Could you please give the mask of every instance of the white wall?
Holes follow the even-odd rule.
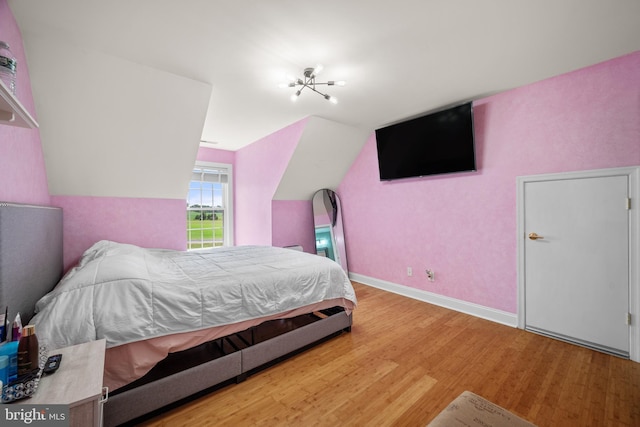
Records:
[[[39,119],[50,193],[56,195],[165,198],[184,198],[197,151],[211,91],[210,85],[138,64],[96,51],[81,48],[65,41],[26,34],[24,38],[27,53],[37,115]]]

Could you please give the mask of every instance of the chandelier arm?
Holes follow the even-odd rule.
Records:
[[[311,90],[323,96],[324,97],[328,96],[330,95],[321,92],[317,90],[313,87],[309,87]]]
[[[289,87],[300,86],[307,86],[326,85],[335,85],[335,83],[325,82],[312,82],[311,79],[310,80],[306,82],[302,82],[301,80],[296,82],[292,82],[292,86]]]

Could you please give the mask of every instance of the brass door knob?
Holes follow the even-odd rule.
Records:
[[[542,239],[545,237],[537,235],[537,233],[533,232],[531,233],[529,233],[528,238],[532,240],[537,240]]]

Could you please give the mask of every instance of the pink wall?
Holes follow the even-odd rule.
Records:
[[[315,253],[314,221],[311,201],[307,200],[298,201],[280,200],[274,200],[272,203],[272,245],[282,247],[296,245],[302,245],[304,252]]]
[[[99,240],[111,240],[151,248],[160,248],[186,250],[186,227],[185,200],[175,199],[131,198],[74,196],[57,196],[51,196],[51,204],[63,208],[64,214],[64,265],[66,270],[75,265],[84,251]],[[198,160],[233,164],[234,152],[211,149],[199,149]]]
[[[38,129],[25,129],[0,124],[0,201],[63,207],[64,229],[64,259],[65,269],[75,262],[90,245],[102,238],[138,244],[150,247],[162,247],[182,249],[186,248],[186,219],[184,211],[184,201],[166,200],[49,196],[45,163]],[[20,31],[6,0],[0,0],[0,40],[7,41],[18,62],[18,99],[35,118],[35,111],[29,75]]]
[[[371,277],[514,313],[517,307],[516,220],[516,176],[535,174],[640,165],[640,51],[629,55],[473,102],[479,172],[387,182],[379,182],[374,134],[369,140],[338,189],[342,201],[350,271]],[[435,270],[436,282],[428,282],[422,272],[427,268]],[[415,274],[408,278],[406,272],[409,265]]]
[[[313,233],[313,223],[312,210],[310,201],[287,201],[271,200],[274,194],[307,122],[303,120],[279,131],[237,152],[207,148],[199,148],[197,160],[220,163],[234,164],[235,193],[234,204],[235,244],[262,244],[280,246],[302,245],[304,252],[315,253],[315,239]],[[240,167],[236,167],[236,153],[238,153]],[[237,241],[239,235],[242,242]],[[239,202],[241,207],[238,214]]]
[[[102,197],[51,196],[52,205],[63,208],[64,262],[65,271],[74,265],[79,259],[83,252],[96,242],[102,240],[109,240],[151,248],[161,248],[186,250],[186,227],[185,200]]]
[[[216,149],[210,148],[200,147],[197,154],[197,161],[211,162],[218,163],[230,164],[235,167],[235,152],[226,150]]]
[[[42,205],[49,205],[49,197],[48,186],[39,130],[35,129],[27,129],[0,124],[0,201]],[[17,90],[17,97],[33,117],[37,119],[33,100],[27,63],[25,57],[21,33],[6,0],[0,0],[0,40],[5,41],[9,44],[18,64]]]
[[[307,120],[303,119],[239,150],[236,153],[235,194],[235,245],[255,244],[272,245],[272,200],[279,183],[304,129]]]

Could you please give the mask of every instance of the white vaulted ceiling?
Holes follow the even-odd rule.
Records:
[[[198,138],[216,142],[218,148],[235,150],[311,114],[370,132],[377,127],[445,105],[509,89],[583,67],[640,49],[640,2],[636,0],[483,0],[355,0],[349,1],[327,0],[320,2],[277,0],[214,1],[210,0],[111,0],[8,0],[23,34],[29,62],[39,53],[29,49],[41,38],[56,42],[55,52],[64,63],[81,48],[204,83],[211,87],[204,126]],[[347,80],[347,86],[329,90],[341,101],[335,106],[313,93],[303,93],[297,104],[289,101],[290,89],[277,88],[287,73],[301,76],[303,69],[321,63],[325,67],[320,79]],[[58,84],[43,72],[37,76],[39,87]],[[37,112],[41,121],[56,107],[41,105]]]
[[[640,0],[454,0],[327,0],[320,2],[277,0],[111,0],[7,0],[22,32],[51,195],[184,198],[200,140],[212,141],[215,148],[236,150],[311,115],[274,198],[284,200],[306,197],[319,187],[337,187],[368,136],[378,127],[442,107],[510,89],[640,50]],[[339,99],[337,106],[306,89],[294,104],[290,99],[293,89],[277,87],[290,74],[301,78],[304,68],[325,65],[317,80],[346,80],[346,87],[320,87]]]

